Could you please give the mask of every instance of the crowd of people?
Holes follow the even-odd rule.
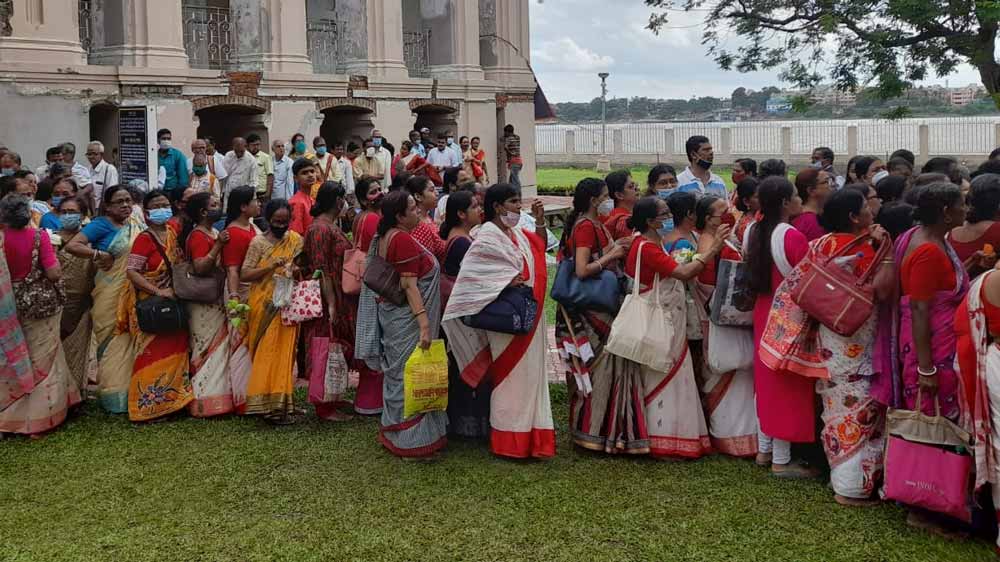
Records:
[[[170,131],[159,131],[161,186],[122,185],[98,142],[87,146],[88,167],[75,163],[72,144],[51,150],[46,169],[25,170],[16,154],[0,151],[0,235],[6,260],[0,260],[0,344],[5,358],[0,375],[0,434],[41,435],[59,426],[95,385],[102,408],[142,423],[176,416],[258,415],[275,424],[292,423],[304,413],[293,400],[296,377],[307,380],[316,415],[332,422],[379,414],[378,438],[388,451],[403,458],[433,458],[446,447],[448,435],[488,441],[494,455],[512,458],[551,458],[557,449],[547,383],[545,298],[558,300],[554,334],[570,391],[569,427],[576,446],[601,453],[689,460],[716,453],[753,460],[779,478],[817,478],[821,471],[794,457],[793,445],[820,442],[830,467],[830,484],[836,503],[858,507],[877,504],[884,474],[887,412],[915,409],[953,421],[970,432],[977,492],[997,482],[996,448],[1000,433],[1000,353],[1000,277],[994,274],[1000,242],[1000,148],[972,174],[952,158],[931,158],[917,173],[913,153],[900,149],[888,159],[853,157],[840,177],[830,148],[816,148],[811,165],[793,176],[782,160],[737,159],[732,170],[733,192],[712,170],[712,142],[702,135],[687,139],[688,167],[654,166],[642,186],[626,170],[579,182],[558,244],[551,244],[541,201],[524,206],[518,184],[519,139],[507,128],[507,180],[492,184],[478,140],[415,131],[395,149],[375,130],[352,162],[354,147],[315,138],[310,151],[300,134],[264,153],[257,135],[234,139],[232,152],[220,156],[210,138],[194,141],[190,159],[170,145]],[[809,268],[827,262],[871,288],[874,305],[848,332],[803,311],[795,291]],[[448,410],[404,415],[406,361],[441,337],[447,342]],[[327,348],[336,346],[359,379],[353,404],[339,392],[325,392]],[[286,291],[309,279],[319,281],[322,309],[306,321],[288,320]],[[911,523],[942,530],[954,522],[914,507]],[[630,322],[658,347],[623,349]],[[550,297],[546,251],[554,245],[559,266]],[[173,330],[157,329],[147,315],[179,317]],[[635,313],[639,301],[649,303],[650,314]]]

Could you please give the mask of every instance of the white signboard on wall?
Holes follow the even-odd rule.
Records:
[[[151,189],[156,189],[158,166],[156,130],[157,132],[157,121],[155,108],[144,106],[126,106],[119,108],[118,118],[120,174],[121,183],[125,184],[134,179],[141,179],[147,182]]]

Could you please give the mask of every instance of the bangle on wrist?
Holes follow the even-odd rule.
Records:
[[[935,365],[930,372],[925,372],[922,368],[918,366],[917,369],[918,375],[925,377],[929,377],[936,376],[938,371]]]
[[[420,309],[420,310],[413,313],[414,317],[419,316],[423,314],[426,314],[426,309]]]

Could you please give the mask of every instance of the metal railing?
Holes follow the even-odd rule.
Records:
[[[430,44],[431,31],[429,29],[417,32],[403,32],[403,49],[404,61],[410,75],[416,77],[425,77],[429,76],[430,66],[429,62],[430,56],[429,52]]]
[[[93,28],[92,21],[93,13],[91,0],[79,0],[78,4],[79,24],[79,37],[81,46],[87,55],[89,55],[93,46]]]
[[[339,32],[340,27],[346,24],[327,18],[314,18],[307,20],[307,45],[308,55],[313,65],[313,73],[324,74],[331,74],[342,73],[344,68],[342,57],[343,50],[342,43],[342,38]]]
[[[233,69],[237,62],[237,49],[235,24],[229,9],[225,8],[185,6],[183,8],[183,25],[185,49],[189,58],[189,63],[192,68],[213,69]]]
[[[827,146],[839,155],[848,155],[852,152],[884,157],[899,149],[908,149],[919,155],[984,156],[1000,145],[1000,116],[977,116],[886,120],[878,119],[795,121],[608,123],[605,143],[609,154],[649,157],[683,158],[685,140],[694,135],[707,135],[713,144],[717,155],[779,158],[810,155],[814,147]],[[536,148],[538,154],[559,157],[565,155],[600,155],[602,144],[600,123],[572,124],[536,125]]]

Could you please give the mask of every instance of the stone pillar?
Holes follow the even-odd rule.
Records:
[[[95,64],[156,68],[188,68],[188,60],[183,41],[182,0],[105,0],[102,11],[97,17],[103,25],[103,40],[101,46],[93,50],[90,61]]]
[[[308,56],[306,41],[306,9],[305,0],[230,0],[230,7],[235,24],[238,61],[238,66],[242,70],[306,74],[312,73],[312,64]]]
[[[367,60],[360,64],[356,63],[349,64],[348,71],[381,80],[407,80],[409,75],[403,56],[402,13],[402,0],[366,0],[367,36]]]
[[[450,62],[446,64],[435,65],[431,67],[431,77],[464,80],[483,80],[483,72],[480,64],[479,23],[479,5],[478,1],[460,0],[450,0],[448,13],[449,13]]]
[[[858,154],[859,139],[858,134],[858,127],[855,125],[850,125],[847,129],[847,146],[848,158],[852,158]]]
[[[486,79],[501,82],[515,81],[520,82],[533,81],[533,75],[528,66],[530,59],[530,49],[529,26],[522,23],[528,21],[529,5],[528,0],[480,0],[480,8],[484,7],[482,2],[488,2],[487,8],[491,8],[495,11],[487,19],[493,18],[493,29],[481,28],[482,41],[480,49],[488,49],[481,57]]]
[[[671,127],[664,130],[664,150],[663,152],[665,156],[672,156],[674,153],[674,131]]]
[[[781,129],[781,148],[782,158],[787,164],[791,159],[792,135],[792,130],[790,126],[783,126]]]
[[[724,162],[728,163],[732,161],[733,156],[732,143],[732,127],[724,127],[720,129],[720,137],[719,154],[722,158],[719,163]]]
[[[917,163],[925,163],[930,157],[929,127],[926,123],[919,125],[919,148],[917,156]]]
[[[29,63],[33,65],[79,65],[86,64],[86,54],[80,44],[78,2],[74,0],[13,0],[9,4],[13,13],[0,12],[0,64],[15,63]],[[7,35],[8,26],[11,31]]]
[[[996,147],[1000,147],[1000,123],[999,123],[995,125],[994,136],[994,146]]]
[[[565,152],[568,154],[573,154],[576,152],[575,137],[575,131],[571,130],[566,130],[565,135]]]
[[[619,129],[614,129],[612,132],[612,148],[614,154],[622,154],[624,151],[624,147],[623,130]]]

